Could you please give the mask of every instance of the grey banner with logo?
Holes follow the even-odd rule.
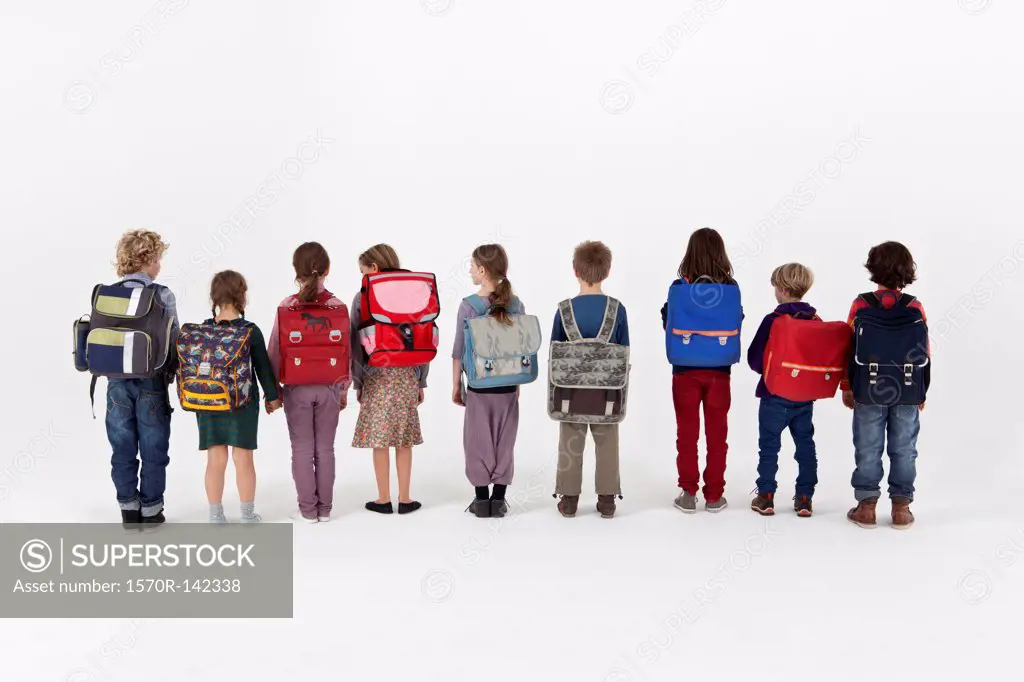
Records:
[[[293,528],[291,524],[164,524],[153,532],[127,532],[118,524],[5,524],[0,524],[0,616],[10,618],[107,618],[114,617],[177,618],[291,618],[293,614]]]

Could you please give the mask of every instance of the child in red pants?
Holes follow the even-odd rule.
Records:
[[[678,484],[682,493],[675,499],[675,506],[685,513],[694,513],[696,509],[696,496],[700,488],[701,474],[699,469],[698,452],[702,406],[707,450],[706,466],[703,472],[705,507],[708,512],[719,512],[728,505],[724,496],[728,425],[727,418],[731,403],[731,366],[711,367],[692,367],[673,365],[672,393],[677,423],[677,454]],[[735,285],[731,263],[726,253],[723,239],[718,232],[710,228],[702,228],[692,234],[673,286],[701,281],[719,284]],[[663,326],[667,325],[668,304],[661,309]]]

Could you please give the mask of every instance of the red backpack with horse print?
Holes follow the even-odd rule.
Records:
[[[335,298],[329,291],[323,291],[314,301],[307,303],[298,302],[278,308],[277,316],[281,362],[279,379],[282,385],[334,385],[348,382],[350,374],[350,319],[348,309],[343,303],[328,305],[329,301]]]

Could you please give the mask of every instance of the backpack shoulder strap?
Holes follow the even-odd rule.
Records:
[[[604,316],[600,330],[597,336],[597,340],[603,343],[610,343],[617,319],[619,308],[619,304],[618,300],[608,296]]]
[[[560,302],[558,306],[563,328],[569,341],[573,342],[582,340],[582,336],[576,322],[571,299],[566,299]]]
[[[477,315],[482,316],[487,314],[491,308],[489,301],[478,295],[474,294],[466,297],[464,299],[470,306]]]
[[[905,294],[900,295],[895,305],[898,307],[908,308],[913,302],[917,300],[913,295],[903,293]]]
[[[868,292],[861,294],[858,298],[866,303],[869,307],[874,308],[880,307],[881,303],[880,299],[875,292]]]

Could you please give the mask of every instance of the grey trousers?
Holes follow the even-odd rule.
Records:
[[[620,485],[618,424],[581,424],[560,422],[558,469],[556,479],[556,495],[580,496],[582,489],[583,457],[588,426],[594,440],[596,453],[595,486],[597,495],[618,495],[622,492]]]
[[[467,479],[475,487],[487,486],[491,484],[510,485],[514,475],[514,449],[517,436],[519,416],[519,397],[517,393],[488,394],[466,391],[465,396],[464,446]]]

